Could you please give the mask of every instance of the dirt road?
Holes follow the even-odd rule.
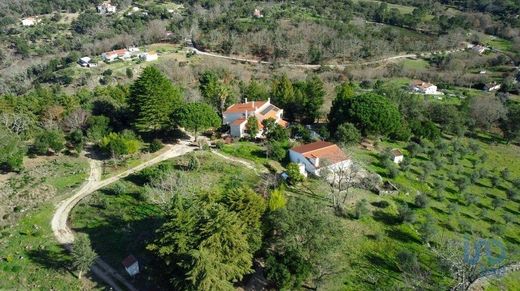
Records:
[[[372,61],[362,62],[357,62],[333,65],[293,64],[288,63],[284,63],[280,64],[281,66],[294,68],[311,69],[318,69],[322,67],[343,70],[348,67],[364,65],[371,65],[393,61],[401,59],[412,58],[426,57],[430,56],[434,54],[450,54],[458,52],[464,51],[464,49],[460,48],[459,49],[455,49],[443,51],[436,51],[421,53],[404,54],[388,57],[381,59]],[[243,58],[231,56],[226,56],[209,52],[201,51],[194,47],[189,47],[187,48],[196,54],[200,55],[229,60],[249,63],[254,64],[258,64],[271,65],[271,62]]]
[[[52,219],[51,226],[57,241],[70,251],[74,238],[74,234],[68,225],[68,218],[72,209],[85,197],[106,186],[132,174],[165,160],[186,154],[194,150],[194,147],[190,147],[185,142],[177,145],[167,145],[168,150],[152,159],[137,166],[112,177],[102,180],[102,161],[90,160],[90,165],[91,171],[87,181],[74,195],[59,203]],[[102,260],[99,257],[91,269],[92,272],[115,290],[124,290],[119,286],[123,286],[126,290],[136,291],[138,290],[116,271]]]

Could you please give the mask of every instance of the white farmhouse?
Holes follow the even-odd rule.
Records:
[[[289,154],[291,162],[304,166],[305,170],[309,173],[318,176],[323,169],[334,172],[340,170],[345,169],[351,166],[352,162],[350,158],[336,145],[332,143],[323,141],[319,141],[312,143],[295,147],[289,150]]]
[[[33,26],[41,22],[41,19],[40,19],[36,17],[26,17],[28,18],[23,18],[21,21],[23,26]]]
[[[116,6],[111,4],[111,2],[107,1],[106,1],[96,6],[98,13],[103,14],[111,14],[116,13],[117,8]]]
[[[129,255],[129,256],[125,258],[122,262],[122,263],[129,275],[133,277],[139,273],[139,264],[137,260],[133,255]]]
[[[266,101],[254,101],[248,102],[246,98],[245,103],[238,103],[230,106],[223,114],[223,123],[230,126],[230,130],[231,136],[240,138],[245,135],[247,121],[249,117],[254,116],[256,117],[259,123],[260,132],[259,132],[257,137],[261,137],[263,128],[262,121],[270,118],[283,127],[287,127],[288,123],[282,119],[283,110],[270,103],[270,98]]]
[[[430,83],[419,80],[415,80],[411,83],[411,87],[412,91],[425,94],[434,95],[439,94],[437,86],[434,85]]]
[[[484,89],[486,91],[490,92],[500,90],[502,88],[502,84],[500,84],[495,81],[488,84],[485,84]]]
[[[101,56],[103,60],[104,61],[108,63],[112,62],[118,59],[125,60],[131,58],[131,54],[128,50],[124,49],[119,49],[121,50],[115,50],[108,52],[103,53]]]

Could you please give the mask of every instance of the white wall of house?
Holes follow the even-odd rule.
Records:
[[[393,163],[399,164],[404,161],[404,156],[400,155],[402,156],[394,156],[393,160],[395,162]]]
[[[234,125],[230,127],[230,132],[231,136],[235,137],[239,137],[239,138],[243,137],[245,130],[245,128],[246,122],[244,122],[237,126],[234,126]]]
[[[130,276],[134,276],[138,274],[139,272],[139,266],[138,262],[135,262],[135,263],[128,267],[125,267],[126,270]]]
[[[325,167],[320,168],[320,163],[324,163],[318,159],[310,161],[310,160],[306,158],[301,154],[292,150],[289,150],[289,156],[291,162],[304,165],[306,171],[311,174],[318,176],[320,176],[320,171],[323,171],[325,169],[332,171],[342,170],[351,166],[353,161],[347,160]]]
[[[436,87],[438,86],[433,85],[425,89],[424,93],[427,94],[434,94],[436,93],[438,88]]]
[[[290,161],[297,164],[302,164],[305,166],[305,170],[309,173],[314,174],[316,174],[316,167],[306,158],[301,154],[292,150],[289,150],[289,153]]]

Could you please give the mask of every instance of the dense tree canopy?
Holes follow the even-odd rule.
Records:
[[[157,67],[151,66],[146,68],[130,88],[130,94],[128,102],[132,115],[134,127],[141,133],[156,132],[164,128],[170,124],[170,116],[175,108],[179,107],[183,100],[182,94],[182,90],[171,83],[163,73],[161,73]]]
[[[220,195],[202,193],[189,197],[176,195],[173,200],[165,222],[157,232],[157,239],[148,248],[161,257],[174,276],[171,283],[177,288],[188,290],[218,290],[233,289],[233,280],[239,280],[251,270],[253,254],[259,247],[261,241],[260,218],[265,210],[265,203],[262,198],[248,188],[236,188]]]
[[[333,105],[329,117],[331,132],[334,132],[339,125],[345,122],[349,122],[355,125],[365,135],[371,134],[386,135],[396,132],[401,126],[401,117],[399,112],[394,104],[384,97],[371,93],[360,95],[345,99],[345,96],[338,96]]]
[[[221,119],[217,114],[212,107],[207,104],[203,103],[187,103],[175,110],[172,115],[172,121],[179,126],[191,131],[193,131],[196,137],[202,131],[207,130],[211,128],[218,128],[221,124]]]

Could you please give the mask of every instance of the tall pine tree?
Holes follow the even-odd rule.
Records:
[[[132,115],[134,128],[141,133],[155,133],[169,125],[170,116],[175,109],[179,107],[182,102],[182,90],[178,87],[174,86],[171,81],[154,66],[151,66],[144,69],[141,75],[130,88],[129,104]]]

